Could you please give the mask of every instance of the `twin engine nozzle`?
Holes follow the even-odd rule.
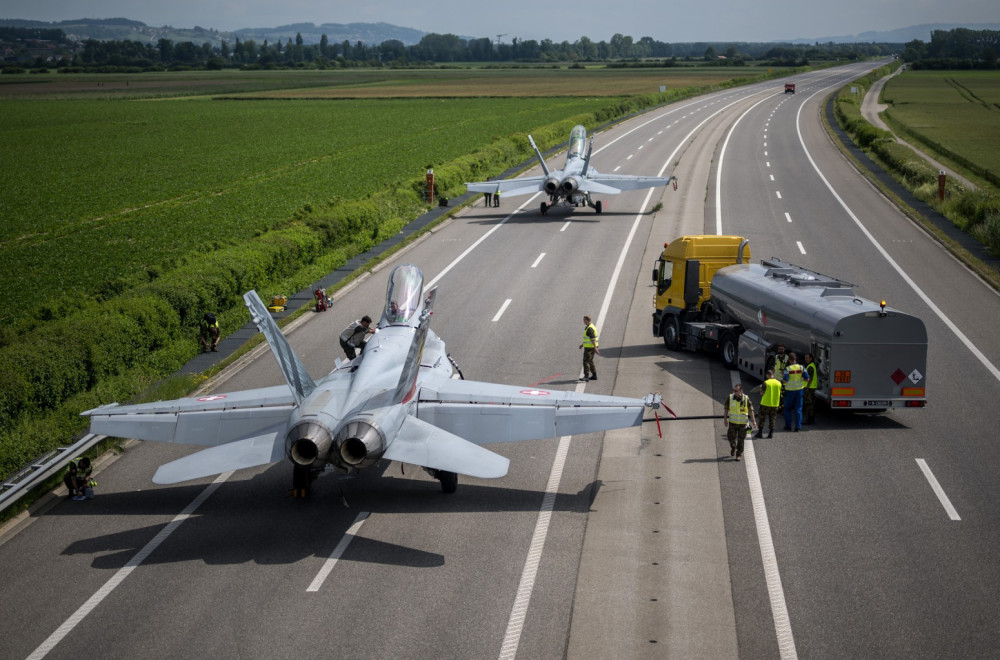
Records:
[[[342,424],[335,436],[323,425],[314,421],[303,421],[295,425],[286,436],[286,453],[294,463],[301,466],[318,468],[327,462],[331,462],[341,467],[366,467],[377,462],[384,452],[386,447],[385,437],[381,430],[373,421],[365,419],[354,419]]]
[[[576,193],[579,188],[579,182],[577,178],[572,175],[561,180],[553,176],[546,179],[543,184],[543,188],[546,193],[550,195],[562,194],[563,195],[570,195]]]

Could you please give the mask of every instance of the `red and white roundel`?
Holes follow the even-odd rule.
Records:
[[[536,396],[546,396],[550,394],[550,392],[542,390],[534,389],[528,390],[521,390],[520,393],[525,395]]]
[[[213,395],[211,396],[201,397],[196,400],[202,402],[214,401],[224,399],[227,397],[224,395]]]

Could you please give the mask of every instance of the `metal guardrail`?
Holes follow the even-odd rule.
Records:
[[[4,480],[0,488],[0,511],[4,511],[16,502],[38,484],[59,472],[74,458],[84,453],[107,436],[102,435],[86,434],[78,441],[70,446],[58,448],[39,458]]]

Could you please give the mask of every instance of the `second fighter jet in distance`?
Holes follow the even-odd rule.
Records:
[[[602,174],[590,165],[593,146],[593,136],[588,140],[585,126],[577,125],[571,131],[566,162],[562,170],[549,170],[541,153],[530,134],[528,138],[542,167],[544,175],[493,181],[466,183],[469,192],[480,192],[508,197],[543,192],[549,196],[549,203],[541,202],[540,211],[543,215],[554,205],[561,201],[574,206],[586,205],[594,209],[599,215],[602,211],[602,201],[592,199],[594,194],[617,194],[622,191],[642,189],[666,185],[673,181],[676,189],[676,177],[657,177],[630,175]]]

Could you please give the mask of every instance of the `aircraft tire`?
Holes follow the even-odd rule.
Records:
[[[548,205],[544,202],[542,202],[540,206],[540,212],[542,215],[546,215],[548,210]]]
[[[458,481],[458,473],[441,470],[437,470],[437,477],[441,484],[442,492],[448,494],[456,492]]]
[[[602,212],[602,203],[599,199],[595,204],[595,208],[596,214],[601,214]]]

